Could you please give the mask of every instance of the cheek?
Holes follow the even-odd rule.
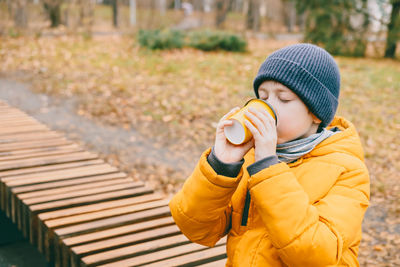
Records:
[[[308,112],[307,108],[297,104],[288,105],[283,107],[279,110],[278,125],[278,137],[284,142],[291,140],[296,138],[304,132],[312,120],[312,118]]]

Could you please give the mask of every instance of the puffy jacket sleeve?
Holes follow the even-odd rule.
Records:
[[[319,167],[322,171],[317,179],[327,179],[326,173],[336,177],[328,193],[315,203],[311,203],[308,196],[287,164],[283,163],[276,164],[257,173],[252,176],[249,184],[251,196],[255,206],[263,221],[272,243],[277,248],[281,259],[289,266],[324,266],[335,265],[340,261],[343,251],[356,242],[360,231],[364,214],[369,204],[369,179],[368,172],[364,164],[353,159],[351,169],[329,163],[321,162]]]
[[[207,246],[213,246],[217,243],[219,239],[225,235],[230,222],[231,205],[230,204],[231,198],[239,183],[243,173],[243,167],[237,176],[233,178],[217,174],[207,161],[207,157],[211,151],[211,147],[202,154],[198,163],[193,172],[185,182],[182,188],[172,199],[169,204],[172,215],[177,225],[185,236],[192,241]]]

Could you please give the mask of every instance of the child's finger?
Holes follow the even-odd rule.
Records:
[[[259,112],[254,114],[258,119],[262,121],[262,123],[265,128],[265,129],[269,131],[274,124],[275,123],[273,118],[272,117],[267,111],[263,109],[258,109]]]
[[[274,125],[275,123],[275,119],[269,112],[264,109],[259,110],[265,115],[269,122],[273,122]]]
[[[258,139],[260,137],[260,133],[259,132],[253,124],[247,119],[246,118],[244,122],[253,135],[254,139]]]
[[[224,120],[232,114],[236,112],[239,108],[240,107],[235,107],[232,109],[226,114],[221,118],[221,122],[222,121]]]
[[[258,113],[251,110],[250,109],[251,113],[246,111],[246,115],[256,127],[259,132],[261,133],[265,133],[266,131],[266,125],[264,125],[265,122],[263,121],[261,117]]]
[[[223,120],[225,121],[221,121],[217,126],[217,133],[219,133],[224,132],[224,128],[227,126],[229,126],[233,124],[234,123],[230,120]]]

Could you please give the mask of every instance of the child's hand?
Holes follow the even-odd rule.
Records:
[[[252,121],[244,120],[247,127],[251,132],[253,136],[255,148],[255,162],[266,157],[276,155],[277,137],[277,131],[275,122],[271,115],[265,110],[260,110],[250,107],[248,111],[244,114]]]
[[[214,152],[218,159],[225,163],[232,163],[240,161],[249,150],[253,147],[254,143],[253,139],[244,144],[238,145],[234,145],[229,142],[226,138],[224,131],[225,126],[230,126],[234,123],[230,120],[226,120],[226,118],[235,113],[241,108],[236,107],[222,117],[217,126],[215,143],[214,148]]]

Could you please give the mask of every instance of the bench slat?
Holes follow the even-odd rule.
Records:
[[[150,264],[143,265],[147,267],[168,266],[175,266],[188,265],[192,266],[204,263],[208,263],[211,261],[222,259],[226,258],[226,249],[224,245],[220,246],[214,247],[213,248],[192,253],[181,256],[179,256],[169,259],[160,261]]]
[[[180,234],[172,236],[160,238],[155,240],[151,240],[146,242],[115,249],[86,256],[81,258],[82,265],[85,266],[96,265],[108,263],[119,260],[151,253],[155,251],[172,247],[188,244],[190,243],[184,235]]]
[[[2,179],[1,177],[18,176],[16,175],[30,174],[44,172],[46,171],[59,170],[77,167],[93,165],[100,164],[104,163],[104,160],[100,159],[95,159],[93,160],[81,161],[69,163],[61,163],[52,165],[44,166],[39,166],[21,169],[5,171],[0,171],[0,180]]]
[[[189,253],[206,249],[207,248],[203,246],[195,243],[188,243],[190,244],[183,245],[162,250],[135,257],[124,260],[114,262],[102,265],[98,265],[103,267],[120,266],[137,266],[152,263],[164,259],[168,259],[177,256],[183,255]],[[225,238],[218,241],[216,245],[223,245],[225,242]]]
[[[38,157],[49,155],[58,155],[76,152],[84,151],[83,149],[75,144],[70,144],[68,145],[63,145],[55,147],[51,147],[39,148],[24,150],[19,150],[11,152],[0,152],[0,161],[11,160],[22,159]]]
[[[17,169],[29,167],[40,166],[54,164],[71,162],[87,160],[95,159],[99,158],[95,154],[87,152],[78,152],[76,153],[71,153],[67,155],[45,156],[38,158],[31,159],[27,160],[26,159],[18,160],[13,160],[0,162],[0,171],[7,170]]]
[[[172,217],[166,217],[144,222],[126,225],[109,229],[86,234],[82,234],[77,236],[69,237],[63,239],[63,243],[67,246],[73,246],[92,241],[97,241],[108,238],[121,235],[126,234],[148,230],[169,225],[174,224]]]

